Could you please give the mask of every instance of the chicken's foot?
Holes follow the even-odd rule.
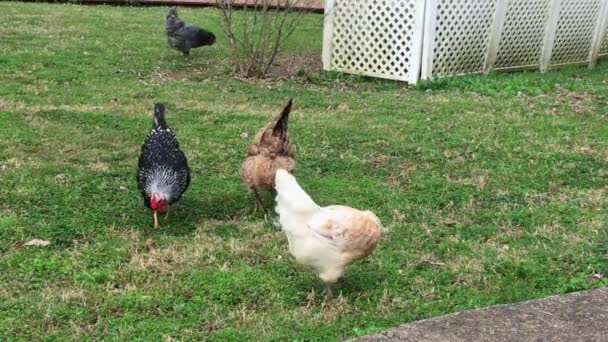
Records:
[[[170,216],[169,212],[169,208],[167,207],[165,216],[165,220],[168,220]]]

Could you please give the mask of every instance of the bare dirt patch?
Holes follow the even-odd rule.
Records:
[[[580,115],[585,115],[592,114],[595,110],[595,106],[593,102],[595,98],[593,94],[583,91],[573,91],[559,87],[557,94],[545,94],[528,98],[528,102],[532,107],[540,102],[544,102],[550,105],[549,107],[542,111],[543,112],[548,115],[556,115],[563,112],[564,107],[569,108],[571,112]]]
[[[321,51],[306,51],[308,52],[292,53],[279,55],[265,78],[259,81],[266,82],[270,82],[297,77],[307,77],[310,75],[320,73],[322,69]],[[219,78],[225,78],[227,74],[231,73],[232,68],[228,60],[213,66],[205,67],[198,65],[193,65],[188,67],[177,69],[164,69],[158,68],[154,70],[152,74],[147,77],[142,78],[141,82],[150,85],[160,84],[167,81],[204,81]],[[244,78],[235,71],[232,71],[232,76],[243,81],[257,81],[254,79]]]
[[[320,72],[322,69],[321,51],[307,51],[309,52],[296,53],[279,55],[279,56],[272,67],[268,76],[269,79],[275,79],[288,78],[298,76],[304,76]]]

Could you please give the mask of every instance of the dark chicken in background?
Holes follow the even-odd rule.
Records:
[[[240,173],[244,182],[255,197],[255,211],[263,211],[264,209],[260,196],[260,192],[265,191],[273,191],[275,188],[275,175],[278,169],[283,169],[291,173],[296,168],[295,153],[295,149],[290,142],[290,136],[288,128],[288,121],[292,106],[292,98],[279,115],[258,131],[251,144],[246,151],[246,158],[242,165]]]
[[[166,29],[168,46],[183,53],[185,57],[188,56],[192,48],[195,48],[214,44],[216,38],[213,33],[186,23],[177,16],[177,8],[173,7],[169,11],[166,20]]]
[[[169,216],[169,205],[178,201],[190,184],[191,174],[187,158],[184,153],[180,150],[178,141],[175,135],[168,126],[165,119],[165,108],[163,104],[155,104],[154,113],[154,124],[141,149],[138,165],[137,182],[143,197],[145,206],[153,210],[154,222],[154,227],[159,229],[158,212],[166,212]]]

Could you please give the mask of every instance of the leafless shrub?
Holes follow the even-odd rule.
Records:
[[[300,6],[300,0],[215,0],[222,12],[224,26],[231,51],[231,58],[237,70],[246,77],[262,78],[266,75],[273,64],[284,43],[292,34],[304,16],[305,10]],[[237,3],[243,11],[236,11]]]

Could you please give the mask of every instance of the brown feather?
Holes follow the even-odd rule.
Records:
[[[274,189],[274,178],[277,170],[280,168],[284,169],[291,173],[295,170],[295,148],[291,145],[288,127],[288,120],[292,105],[291,98],[288,103],[279,115],[278,115],[264,127],[257,132],[251,144],[246,151],[245,160],[242,165],[240,174],[242,179],[251,191],[268,191]]]
[[[361,258],[369,256],[375,248],[381,237],[382,225],[376,215],[370,211],[357,211],[352,220],[345,225],[330,219],[322,224],[323,236],[330,239],[339,238],[347,241],[342,252],[343,265],[344,267]]]
[[[359,258],[366,257],[372,253],[381,237],[382,226],[378,218],[370,211],[361,212],[353,221],[351,229],[344,231],[344,237],[350,241],[349,247],[351,259],[347,261],[347,264]]]

